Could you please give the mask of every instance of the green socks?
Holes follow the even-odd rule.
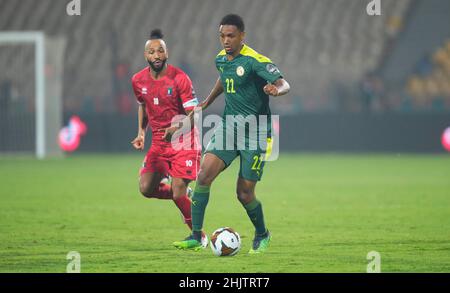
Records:
[[[264,221],[264,217],[262,209],[262,204],[256,199],[253,200],[253,201],[249,203],[244,205],[244,209],[245,208],[250,219],[255,227],[257,235],[261,235],[265,234],[267,230]]]
[[[191,207],[192,217],[192,229],[194,233],[197,232],[197,234],[202,231],[205,212],[209,199],[210,191],[210,187],[206,186],[196,185],[192,199]],[[264,217],[262,208],[262,204],[256,199],[251,202],[245,205],[244,206],[250,219],[255,227],[257,235],[264,235],[267,230],[264,221]]]
[[[195,231],[202,231],[203,224],[205,211],[207,205],[209,200],[210,188],[209,186],[204,186],[196,185],[192,199],[191,207],[192,219],[192,229],[195,233]]]

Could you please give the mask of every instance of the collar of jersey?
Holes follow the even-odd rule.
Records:
[[[241,56],[248,55],[248,52],[250,48],[249,48],[245,43],[240,51],[240,54],[237,56]]]
[[[232,62],[242,56],[246,56],[251,57],[259,61],[259,62],[268,63],[272,63],[272,61],[268,58],[262,55],[255,51],[251,48],[245,44],[244,44],[238,55],[232,60],[230,61],[226,58],[226,55],[225,50],[222,50],[219,54],[219,55],[223,55],[225,57],[225,61],[228,62]]]
[[[243,46],[239,53],[234,59],[230,61],[227,58],[227,62],[232,62],[238,58],[239,57],[241,57],[249,54],[246,53],[249,51],[249,47],[245,44],[243,44]]]

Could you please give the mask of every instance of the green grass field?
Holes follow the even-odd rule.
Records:
[[[81,272],[365,272],[368,262],[366,256],[369,251],[378,251],[381,255],[381,271],[386,272],[450,272],[450,157],[443,155],[383,155],[283,154],[279,160],[267,165],[262,182],[258,185],[257,194],[263,204],[268,226],[273,236],[270,250],[265,255],[248,255],[254,229],[234,194],[238,163],[223,173],[213,186],[205,221],[205,229],[209,234],[218,227],[227,226],[235,228],[242,236],[243,246],[238,255],[228,258],[215,257],[209,248],[201,252],[179,251],[171,247],[171,242],[184,238],[188,233],[173,202],[143,198],[137,190],[138,171],[143,155],[76,155],[62,160],[39,161],[29,158],[0,158],[0,272],[65,272],[68,262],[65,257],[69,251],[78,251],[81,255]]]

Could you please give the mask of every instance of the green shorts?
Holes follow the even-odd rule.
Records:
[[[263,171],[265,164],[265,158],[269,156],[271,150],[272,142],[271,138],[267,138],[267,148],[263,150],[258,146],[256,150],[241,150],[237,149],[236,144],[234,149],[230,150],[220,149],[215,149],[215,143],[216,137],[214,134],[204,153],[210,153],[215,155],[222,160],[225,164],[225,168],[231,165],[235,158],[240,156],[240,162],[239,177],[247,180],[254,181],[260,181],[262,177]]]

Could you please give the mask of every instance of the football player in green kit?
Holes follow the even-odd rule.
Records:
[[[227,115],[246,117],[251,115],[258,117],[262,115],[266,116],[270,126],[270,119],[269,96],[281,96],[289,92],[290,88],[288,82],[284,80],[281,73],[271,60],[253,50],[244,43],[245,35],[244,23],[241,17],[232,13],[224,17],[220,24],[220,40],[224,49],[217,55],[215,62],[220,76],[210,94],[200,106],[205,110],[220,94],[225,93],[226,104],[223,116],[223,126],[217,129],[228,133],[220,136],[216,131],[204,153],[191,205],[193,230],[192,234],[184,240],[173,243],[176,248],[197,250],[202,248],[201,239],[205,211],[209,198],[211,185],[217,176],[232,163],[236,157],[240,155],[240,169],[237,184],[237,196],[255,227],[255,235],[250,253],[262,253],[268,248],[271,236],[265,224],[262,206],[255,196],[255,185],[261,178],[264,165],[264,157],[268,155],[271,145],[270,130],[265,131],[264,135],[269,134],[268,143],[263,150],[260,146],[252,150],[248,148],[248,141],[245,142],[246,149],[238,149],[234,143],[234,149],[224,148],[215,148],[218,141],[222,142],[226,136],[236,135],[236,129],[225,122]],[[166,131],[166,137],[171,137],[174,129]],[[258,135],[262,134],[258,130]]]

